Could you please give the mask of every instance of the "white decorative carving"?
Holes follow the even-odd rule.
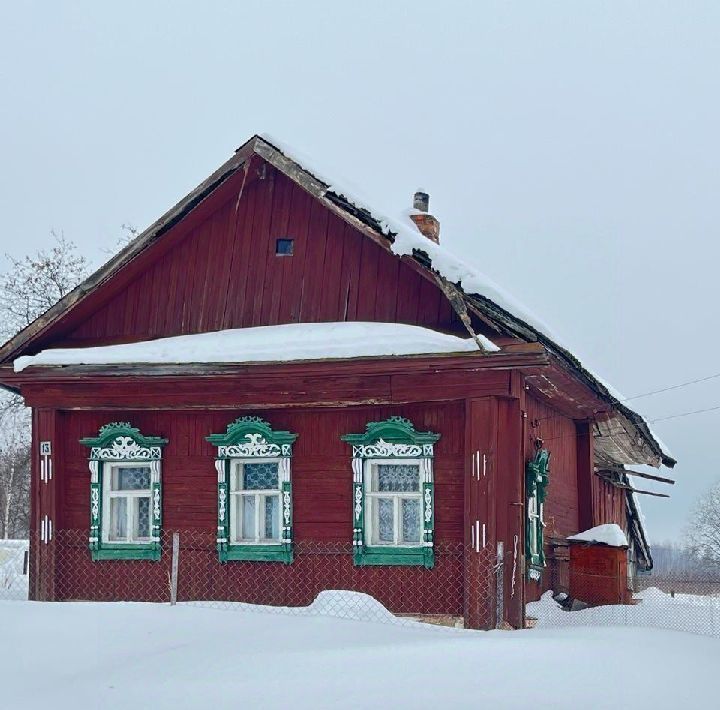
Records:
[[[424,493],[424,515],[425,523],[429,524],[432,518],[432,496],[431,492],[430,487],[426,487]]]
[[[160,491],[159,487],[155,487],[153,494],[153,512],[154,520],[156,521],[160,519],[161,512],[160,497]]]
[[[100,503],[99,492],[98,488],[94,487],[95,488],[91,488],[91,515],[93,520],[97,520],[99,516],[99,507]]]
[[[285,483],[290,482],[290,459],[286,457],[282,457],[279,462],[279,466],[280,482]]]
[[[215,459],[215,466],[217,473],[217,477],[218,483],[225,483],[225,462],[220,459]]]
[[[423,447],[415,444],[393,443],[387,442],[382,439],[378,439],[374,444],[362,445],[353,445],[353,457],[357,458],[386,457],[419,457],[423,456]]]
[[[283,491],[283,513],[284,523],[287,528],[290,524],[290,515],[291,511],[290,507],[291,501],[291,495],[289,491]]]
[[[224,486],[219,488],[218,495],[218,518],[220,523],[223,524],[225,523],[226,511],[226,502],[227,496],[226,491]]]
[[[354,482],[358,484],[362,484],[363,463],[361,458],[353,458],[352,460],[353,478]]]
[[[431,457],[433,456],[433,444],[424,444],[423,447],[423,455]]]
[[[355,505],[354,509],[356,522],[360,520],[360,517],[362,513],[362,500],[363,496],[362,491],[362,487],[356,484],[354,496],[355,500]]]
[[[92,447],[91,452],[91,458],[98,460],[138,460],[147,461],[160,459],[162,454],[162,449],[158,446],[145,447],[140,445],[128,436],[119,436],[112,442],[111,446],[103,448],[99,447]]]
[[[151,480],[153,484],[160,484],[160,460],[155,460],[150,462],[151,474]]]
[[[530,568],[528,572],[528,578],[534,581],[539,581],[541,577],[541,575],[540,571],[534,568]]]
[[[99,461],[89,460],[89,469],[91,473],[91,483],[99,483]]]
[[[249,433],[245,435],[247,442],[238,444],[218,447],[218,458],[268,457],[279,456],[283,453],[279,445],[272,443],[268,443],[261,433]],[[290,456],[289,452],[285,455]]]

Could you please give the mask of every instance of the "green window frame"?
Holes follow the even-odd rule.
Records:
[[[280,562],[291,565],[293,558],[293,514],[291,469],[292,447],[298,435],[290,432],[273,430],[269,423],[258,417],[244,416],[229,424],[225,433],[208,435],[205,439],[218,448],[215,463],[217,475],[217,550],[220,562],[237,561]],[[243,483],[246,466],[267,465],[275,470],[278,483],[260,488],[249,488]],[[275,500],[280,518],[278,526],[279,536],[274,536],[263,542],[263,535],[258,532],[261,524],[259,520],[261,509],[270,501],[272,509]],[[242,505],[246,498],[254,500],[255,532],[252,539],[244,538],[241,532]]]
[[[545,449],[539,449],[533,459],[527,462],[526,467],[526,532],[525,539],[527,574],[529,579],[536,581],[541,579],[542,571],[546,564],[544,549],[544,529],[545,525],[543,512],[549,481],[549,465],[550,453]]]
[[[101,427],[97,436],[80,439],[81,444],[90,448],[89,467],[91,475],[90,486],[90,522],[89,547],[93,561],[108,560],[159,560],[161,555],[162,513],[162,487],[161,464],[163,448],[168,442],[166,438],[145,436],[128,422],[111,422]],[[148,484],[142,488],[118,483],[123,480],[122,472],[129,469],[136,473],[147,468]],[[125,525],[124,541],[113,540],[110,532],[112,504],[118,502],[116,515]],[[140,536],[140,507],[147,500],[148,534]]]
[[[342,440],[352,445],[353,497],[353,561],[356,566],[385,565],[412,565],[430,568],[434,567],[434,482],[433,473],[434,445],[441,436],[432,432],[418,432],[408,419],[394,416],[382,421],[367,423],[365,433],[343,435]],[[377,479],[377,467],[385,465],[418,468],[418,487],[381,494],[374,488],[373,481]],[[406,501],[420,501],[421,540],[403,543],[400,517]],[[393,544],[378,544],[377,516],[372,513],[375,500],[381,498],[393,508]]]

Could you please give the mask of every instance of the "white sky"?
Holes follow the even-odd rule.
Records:
[[[717,2],[363,2],[243,3],[127,2],[119,3],[3,3],[0,25],[0,249],[18,256],[49,243],[49,229],[62,230],[98,262],[128,222],[142,229],[198,183],[254,132],[269,132],[346,176],[387,211],[409,207],[412,193],[420,184],[431,193],[431,209],[442,221],[442,242],[481,268],[551,324],[602,375],[628,396],[719,372],[717,322],[720,207],[718,166],[720,6]],[[671,500],[642,498],[652,540],[679,535],[693,500],[720,477],[714,450],[720,419],[720,411],[658,423],[656,428],[680,461]],[[633,403],[651,418],[720,404],[720,379]]]

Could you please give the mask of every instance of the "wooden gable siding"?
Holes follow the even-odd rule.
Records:
[[[412,268],[340,219],[281,173],[267,166],[265,178],[247,182],[238,201],[239,187],[202,222],[193,226],[174,247],[151,263],[124,288],[102,303],[102,288],[98,291],[96,311],[53,343],[87,345],[138,340],[224,329],[298,322],[357,321],[394,321],[462,332],[450,304],[438,288]],[[276,238],[294,238],[294,256],[275,255]],[[182,229],[182,222],[172,229]]]
[[[564,537],[578,532],[579,516],[577,444],[575,422],[536,398],[528,396],[527,401],[529,451],[534,451],[533,442],[540,437],[551,454],[550,465],[550,478],[547,499],[545,505],[545,538]]]

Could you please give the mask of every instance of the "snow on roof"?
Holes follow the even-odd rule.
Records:
[[[327,185],[329,191],[343,197],[357,208],[365,210],[379,223],[384,234],[395,237],[391,247],[396,255],[412,254],[414,249],[424,251],[432,259],[432,267],[449,281],[460,284],[467,294],[478,293],[557,342],[549,326],[481,271],[465,263],[445,247],[431,241],[421,234],[408,215],[419,213],[412,209],[405,210],[397,219],[371,206],[370,201],[360,188],[345,179],[339,180],[332,178],[310,158],[265,132],[261,137],[316,178]]]
[[[480,270],[464,262],[445,247],[433,242],[421,234],[409,216],[417,210],[406,209],[397,218],[371,207],[370,201],[359,188],[345,180],[330,179],[328,172],[316,165],[314,160],[267,133],[262,133],[260,137],[317,179],[328,186],[328,191],[342,197],[359,209],[367,211],[378,224],[385,235],[392,238],[391,250],[398,256],[413,254],[413,249],[425,252],[431,260],[433,269],[450,282],[460,285],[466,294],[482,296],[544,336],[571,355],[586,372],[608,391],[611,397],[622,403],[626,398],[576,356],[576,350],[567,346],[549,326],[526,306],[521,303]],[[669,449],[644,419],[645,426],[666,457],[673,458]]]
[[[568,537],[567,539],[571,541],[599,543],[614,547],[628,547],[628,541],[625,532],[616,523],[610,523],[597,526],[583,532]]]
[[[391,323],[357,322],[333,322],[325,323],[290,324],[236,329],[171,337],[126,344],[81,348],[61,348],[44,350],[36,355],[17,358],[13,363],[16,373],[34,365],[77,365],[146,363],[151,364],[224,363],[293,361],[345,358],[479,352],[479,348],[473,339],[465,339],[417,326]],[[488,339],[480,336],[481,342],[487,351],[496,352],[500,349]]]

